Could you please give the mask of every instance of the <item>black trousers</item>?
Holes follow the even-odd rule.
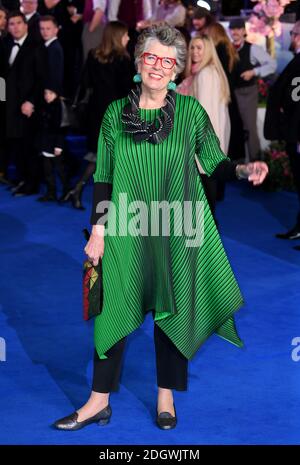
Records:
[[[7,152],[5,162],[6,168],[10,158],[14,159],[17,173],[17,181],[25,181],[26,187],[28,191],[37,191],[40,183],[40,161],[36,150],[34,146],[34,136],[31,128],[28,125],[29,130],[26,136],[19,138],[13,138],[7,139],[5,150]]]
[[[63,193],[67,192],[69,188],[68,179],[66,172],[65,164],[64,155],[61,155],[54,158],[50,158],[43,156],[43,164],[45,179],[47,187],[47,192],[50,194],[56,195],[56,191],[55,170],[56,170],[60,179],[61,183],[62,183]]]
[[[187,391],[188,360],[176,347],[173,343],[159,327],[154,322],[154,338],[156,358],[156,365],[157,383],[158,387],[183,391]],[[106,352],[108,359],[100,359],[95,349],[94,354],[94,370],[92,386],[92,391],[103,393],[118,391],[122,365],[122,357],[125,346],[126,337],[116,343],[110,350]]]

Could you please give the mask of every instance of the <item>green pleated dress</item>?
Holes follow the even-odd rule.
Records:
[[[195,98],[177,94],[174,126],[168,137],[160,144],[155,145],[145,141],[136,144],[131,136],[123,131],[121,117],[123,107],[128,102],[127,98],[115,101],[107,108],[99,135],[97,165],[94,182],[108,182],[113,184],[112,199],[116,209],[109,209],[107,228],[113,214],[118,218],[117,229],[121,234],[105,236],[105,252],[103,258],[103,285],[104,295],[102,312],[95,320],[94,341],[99,358],[106,358],[105,353],[118,341],[139,327],[150,310],[155,309],[155,321],[185,357],[190,360],[206,339],[214,333],[238,346],[243,345],[236,331],[233,314],[243,305],[243,298],[225,252],[207,201],[195,161],[195,154],[207,175],[211,174],[220,162],[226,158],[220,147],[207,113]],[[170,214],[170,236],[164,235],[161,228],[155,236],[124,234],[124,230],[135,215],[128,214],[124,220],[124,205],[119,206],[119,196],[125,193],[127,204],[142,200],[151,210],[152,202],[188,202],[192,212],[193,225],[202,221],[202,243],[196,247],[186,246],[192,232],[181,235],[174,232],[175,214]],[[140,109],[140,117],[149,121],[155,118],[160,111]],[[195,205],[204,205],[201,217]],[[149,230],[151,230],[151,217],[149,212]]]

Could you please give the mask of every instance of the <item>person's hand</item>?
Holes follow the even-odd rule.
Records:
[[[269,171],[267,164],[264,162],[257,161],[257,162],[248,163],[248,164],[237,165],[236,168],[236,172],[238,179],[248,179],[248,181],[253,182],[253,185],[258,185],[262,183],[266,177]]]
[[[61,148],[57,148],[57,146],[54,150],[54,155],[56,156],[60,156],[62,153],[62,149]]]
[[[246,165],[250,173],[249,178],[248,176],[248,181],[253,183],[253,185],[260,185],[265,179],[269,171],[269,169],[266,163],[258,161],[259,162],[256,162],[250,163]]]
[[[99,262],[99,258],[103,259],[102,258],[104,254],[104,226],[102,225],[97,225],[93,226],[92,232],[89,240],[84,250],[84,251],[88,257],[88,260],[95,266],[97,266]]]
[[[74,14],[76,15],[72,15],[70,18],[70,20],[73,21],[71,22],[75,24],[82,19],[82,15],[80,14]]]
[[[34,111],[34,105],[30,102],[24,102],[21,107],[21,110],[22,114],[28,117],[31,117]]]
[[[256,76],[254,69],[250,70],[248,70],[244,72],[241,74],[241,78],[245,80],[245,81],[249,81],[250,80],[255,76]]]
[[[149,20],[142,20],[138,22],[137,22],[136,26],[136,30],[139,31],[148,27],[152,24],[151,23]]]

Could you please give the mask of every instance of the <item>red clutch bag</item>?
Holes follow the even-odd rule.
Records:
[[[103,298],[103,291],[102,268],[102,262],[100,258],[98,265],[95,266],[88,260],[85,261],[83,267],[83,317],[85,321],[86,321],[100,314],[102,310]],[[89,239],[89,233],[86,229],[83,231],[87,240]]]

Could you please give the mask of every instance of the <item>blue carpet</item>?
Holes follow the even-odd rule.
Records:
[[[6,361],[0,361],[0,444],[7,444],[229,444],[299,444],[300,416],[299,384],[300,364],[292,360],[292,339],[300,335],[300,253],[292,249],[293,243],[276,240],[272,235],[292,225],[297,207],[296,196],[288,193],[265,193],[244,183],[237,183],[228,187],[226,198],[218,207],[218,217],[223,241],[247,304],[237,315],[237,324],[246,348],[239,349],[216,336],[211,337],[198,352],[189,367],[189,392],[174,394],[179,420],[176,430],[162,431],[154,425],[156,394],[152,316],[148,316],[143,326],[128,337],[120,391],[111,396],[113,414],[111,423],[107,427],[90,426],[78,432],[61,432],[50,428],[51,423],[82,405],[89,394],[92,371],[93,333],[92,322],[83,322],[81,314],[81,265],[84,258],[82,228],[89,224],[89,211],[74,211],[70,206],[42,205],[32,197],[15,199],[1,186],[0,227],[1,271],[0,336],[6,340]],[[84,204],[90,205],[92,191],[89,185],[84,194]]]

